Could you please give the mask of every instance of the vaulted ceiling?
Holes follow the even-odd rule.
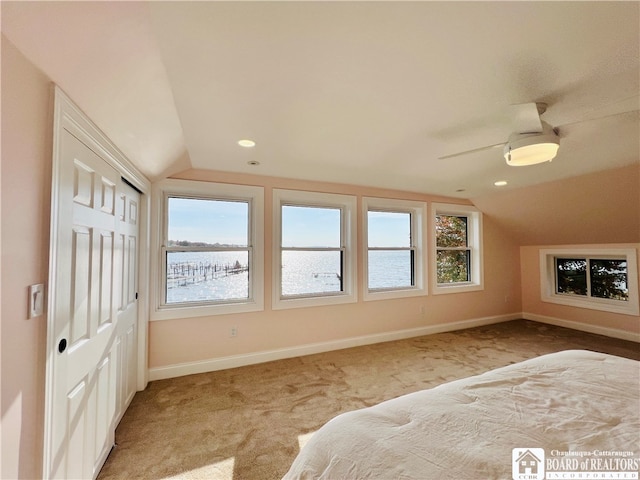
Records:
[[[469,198],[494,192],[494,180],[508,180],[507,190],[640,163],[640,2],[12,2],[2,1],[2,33],[38,67],[59,85],[145,174],[154,179],[187,167],[357,184]],[[506,166],[500,147],[442,160],[438,157],[506,141],[515,125],[508,106],[530,102],[548,103],[543,119],[559,130],[561,146],[554,162],[527,167]],[[257,142],[251,150],[238,146],[236,141],[247,138]]]

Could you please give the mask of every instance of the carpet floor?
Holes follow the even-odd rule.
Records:
[[[128,479],[159,479],[256,480],[279,479],[284,475],[306,439],[327,421],[340,413],[376,404],[382,401],[541,355],[567,349],[587,349],[640,360],[640,347],[635,343],[524,320],[518,320],[493,325],[300,357],[244,367],[151,382],[146,390],[137,393],[116,432],[116,444],[99,476],[99,480]]]

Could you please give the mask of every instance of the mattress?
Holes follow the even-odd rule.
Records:
[[[591,469],[610,472],[617,468],[636,475],[616,478],[636,478],[640,444],[640,362],[591,351],[572,350],[546,355],[400,397],[366,408],[339,415],[315,432],[294,461],[284,479],[465,479],[555,478],[582,478]],[[617,459],[617,463],[602,463],[602,458]],[[532,467],[522,470],[525,460],[531,460]],[[581,474],[568,477],[559,475],[572,472]],[[597,463],[587,461],[597,456]]]

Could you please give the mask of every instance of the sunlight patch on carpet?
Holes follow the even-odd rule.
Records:
[[[168,477],[163,477],[163,480],[199,480],[204,479],[227,480],[233,480],[234,476],[235,457],[231,457],[222,461],[208,465],[172,476]]]
[[[317,431],[312,431],[305,434],[300,435],[299,434],[298,439],[299,448],[301,451],[306,444],[316,432]]]

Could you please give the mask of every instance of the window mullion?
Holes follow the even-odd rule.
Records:
[[[439,246],[435,248],[439,251],[441,250],[444,251],[471,251],[471,247],[467,246],[457,247],[445,247]]]
[[[340,273],[339,277],[340,289],[341,292],[344,292],[344,283],[345,263],[344,265],[345,257],[345,249],[341,247],[340,252]]]
[[[217,247],[193,247],[171,246],[162,246],[168,252],[225,252],[242,251],[246,251],[252,248],[251,246],[239,246]]]
[[[591,281],[591,260],[590,256],[585,258],[586,262],[586,283],[587,297],[589,298],[593,298],[592,296]]]
[[[283,251],[345,251],[344,247],[281,247]]]
[[[415,248],[411,248],[410,251],[410,283],[412,287],[416,285],[415,278]]]

